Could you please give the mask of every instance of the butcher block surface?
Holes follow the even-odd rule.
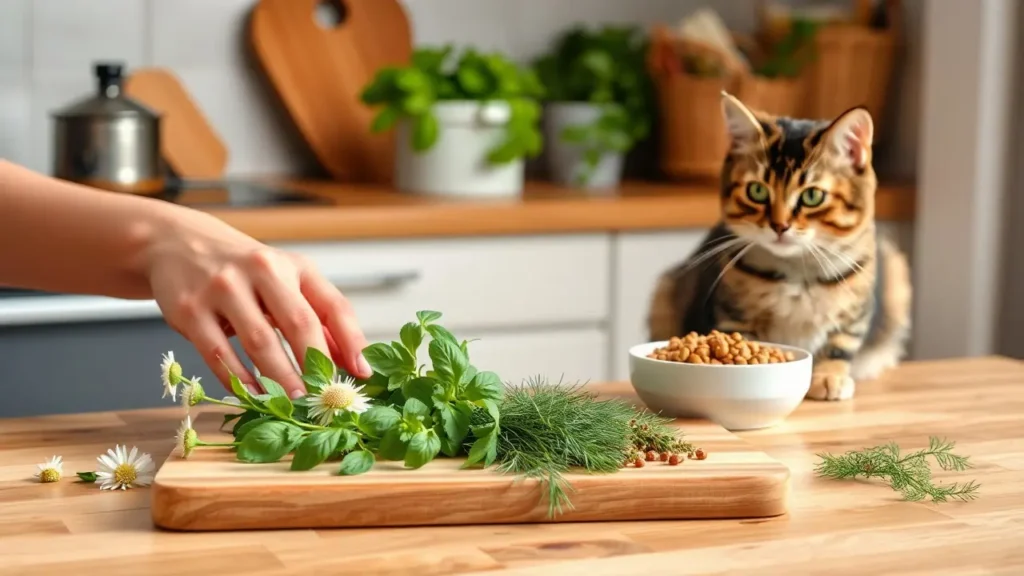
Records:
[[[705,461],[688,460],[677,466],[651,461],[641,468],[628,467],[613,474],[567,475],[575,490],[570,493],[573,508],[549,520],[547,500],[542,500],[539,482],[496,472],[494,468],[465,470],[460,459],[438,458],[417,470],[406,469],[401,462],[379,461],[369,473],[345,478],[337,474],[338,462],[328,462],[309,472],[290,472],[287,459],[273,464],[238,463],[233,452],[223,449],[201,449],[187,460],[172,454],[161,468],[153,485],[153,521],[161,527],[179,530],[224,530],[519,523],[716,518],[759,518],[785,514],[790,473],[785,466],[719,426],[708,422],[679,422],[686,438],[709,453]],[[228,435],[217,432],[220,416],[208,413],[197,420],[197,431],[204,441],[231,441]]]
[[[908,363],[876,381],[859,383],[855,399],[842,402],[804,402],[786,422],[775,428],[737,435],[787,466],[792,474],[788,514],[770,518],[746,519],[470,525],[403,528],[304,529],[224,532],[176,532],[153,527],[150,488],[111,492],[76,480],[73,472],[95,470],[96,457],[116,443],[137,446],[161,464],[173,446],[172,436],[184,414],[169,398],[166,408],[0,420],[0,575],[200,576],[355,575],[360,576],[534,574],[604,576],[692,575],[787,576],[811,574],[862,576],[870,574],[928,576],[1024,574],[1021,534],[1024,520],[1024,363],[1004,358],[973,358]],[[906,502],[878,481],[843,482],[817,478],[813,471],[819,452],[840,452],[893,440],[909,450],[926,446],[929,434],[949,437],[974,465],[969,471],[936,473],[941,482],[974,480],[981,484],[977,500],[970,502]],[[32,477],[37,464],[56,454],[64,457],[65,480],[43,485]],[[631,389],[626,382],[593,387],[629,397]],[[104,383],[86,374],[78,384],[99,389]]]

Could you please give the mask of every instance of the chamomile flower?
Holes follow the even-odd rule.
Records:
[[[164,388],[163,397],[171,396],[172,402],[176,398],[177,386],[181,380],[182,372],[181,365],[175,361],[173,351],[170,351],[163,356],[163,360],[161,364],[161,378]]]
[[[342,380],[337,376],[331,383],[323,387],[321,391],[308,396],[309,414],[311,418],[318,420],[320,424],[325,426],[330,424],[335,416],[345,411],[361,413],[369,409],[369,398],[361,393],[363,386],[355,387],[355,380],[351,377]]]
[[[99,467],[97,471],[97,480],[100,484],[101,490],[126,489],[137,486],[147,486],[152,483],[155,475],[155,466],[150,455],[146,453],[139,453],[137,447],[133,447],[129,453],[126,446],[117,445],[114,449],[108,449],[107,453],[98,457]]]
[[[204,400],[205,396],[204,390],[199,381],[200,377],[196,377],[190,380],[183,380],[184,383],[181,392],[180,399],[181,405],[185,408],[187,413],[191,407],[197,405]]]
[[[191,417],[187,415],[179,427],[175,436],[175,451],[182,459],[187,459],[195,448],[198,443],[198,439],[196,431],[192,428]]]
[[[62,464],[62,457],[54,455],[50,460],[38,465],[38,470],[34,477],[39,478],[40,482],[46,483],[57,482],[61,479],[63,471]]]

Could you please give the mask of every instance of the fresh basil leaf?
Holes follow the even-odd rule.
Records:
[[[403,410],[403,418],[408,419],[411,417],[417,417],[421,416],[424,417],[429,416],[430,410],[427,404],[415,398],[407,398]]]
[[[303,440],[304,434],[302,429],[290,423],[272,420],[262,423],[246,434],[237,448],[237,458],[241,461],[251,463],[261,463],[276,462],[290,452]]]
[[[272,397],[266,404],[267,409],[274,415],[283,420],[290,420],[294,411],[294,406],[291,401],[291,400],[286,397]]]
[[[421,152],[428,150],[435,144],[438,138],[440,130],[438,118],[429,110],[419,115],[415,116],[413,121],[412,142],[414,151]]]
[[[470,363],[466,368],[461,379],[460,385],[464,386],[471,382],[474,377],[478,374],[477,368]]]
[[[341,434],[341,439],[336,448],[336,452],[346,452],[355,447],[359,439],[358,435],[350,430],[342,428],[336,430],[339,430]]]
[[[262,376],[260,376],[258,380],[266,392],[268,394],[272,397],[278,397],[289,398],[283,387],[275,381],[269,378]]]
[[[272,420],[269,416],[262,415],[252,412],[248,414],[254,414],[257,416],[236,427],[233,433],[236,441],[241,441],[251,431],[263,423]]]
[[[379,111],[375,116],[371,124],[370,129],[371,133],[378,133],[386,131],[392,128],[401,116],[401,112],[397,107],[391,106],[386,106]]]
[[[83,482],[90,483],[94,483],[97,479],[97,474],[94,472],[76,472],[76,474]]]
[[[414,399],[418,400],[427,406],[433,405],[433,395],[442,388],[431,378],[427,377],[420,377],[411,379],[402,385],[402,394],[408,399]]]
[[[442,313],[436,311],[426,310],[416,312],[416,316],[420,324],[425,327],[432,323],[437,321],[442,317]]]
[[[500,412],[496,401],[489,399],[484,399],[479,401],[487,411],[494,421],[495,424],[498,425],[500,421]]]
[[[256,419],[262,416],[260,413],[253,410],[248,410],[242,413],[239,419],[235,423],[231,432],[233,436],[237,436],[238,430],[248,422]]]
[[[340,429],[315,430],[298,445],[291,463],[291,470],[296,471],[310,470],[325,461],[338,447],[346,430]]]
[[[247,401],[251,401],[251,395],[249,390],[235,374],[230,374],[230,380],[231,388],[233,393],[238,399],[244,403]]]
[[[492,432],[476,440],[470,449],[467,459],[461,468],[467,468],[479,463],[483,463],[484,467],[489,466],[496,456],[497,437],[493,429]]]
[[[402,439],[402,430],[396,426],[385,433],[381,441],[378,454],[384,459],[394,461],[403,460],[405,456],[407,446],[407,442]]]
[[[317,374],[303,374],[301,378],[305,386],[307,393],[312,394],[321,392],[323,388],[330,384],[330,381]]]
[[[470,429],[474,437],[479,439],[489,435],[494,431],[496,427],[495,423],[492,422],[482,425],[471,426]]]
[[[375,463],[375,459],[373,454],[365,450],[360,450],[348,453],[342,461],[339,471],[340,475],[358,475],[369,471]]]
[[[409,322],[402,326],[400,333],[400,339],[406,349],[414,355],[422,343],[423,337],[423,328],[419,323],[413,322]]]
[[[428,347],[433,369],[446,389],[452,389],[458,386],[468,366],[468,359],[454,341],[443,339],[433,339]]]
[[[378,372],[374,372],[368,379],[358,381],[359,385],[363,386],[362,393],[374,399],[388,389],[389,377]]]
[[[317,376],[328,382],[332,380],[336,373],[336,368],[334,363],[329,357],[319,350],[309,346],[306,351],[303,366],[303,375],[313,376]]]
[[[273,396],[269,394],[257,394],[252,397],[255,404],[262,406],[264,406],[266,402],[270,400]]]
[[[397,390],[402,389],[405,384],[412,379],[412,375],[407,373],[395,373],[390,376],[387,386],[388,390]]]
[[[398,354],[401,359],[404,371],[411,373],[415,371],[416,363],[416,356],[407,348],[403,342],[396,341],[392,341],[391,346]]]
[[[363,355],[372,368],[376,371],[386,376],[403,372],[405,368],[401,357],[393,347],[385,343],[375,343],[370,345],[363,350]]]
[[[496,373],[488,371],[484,371],[476,374],[466,387],[463,394],[466,399],[473,401],[488,399],[498,401],[504,397],[505,387]]]
[[[406,400],[402,393],[401,389],[396,389],[390,394],[386,403],[389,405],[398,407],[403,406]]]
[[[458,447],[462,444],[469,432],[470,420],[469,414],[448,404],[446,404],[440,411],[441,419],[445,436],[453,447]],[[449,454],[451,457],[455,454]]]
[[[393,408],[384,406],[372,406],[360,415],[358,421],[359,429],[371,436],[381,438],[389,430],[395,427],[402,419],[402,415]]]
[[[428,429],[417,433],[411,438],[404,458],[405,466],[414,469],[419,468],[434,459],[439,452],[441,445],[440,440],[433,429]]]
[[[450,342],[455,345],[458,343],[454,335],[442,326],[434,324],[425,326],[427,327],[425,328],[434,340],[445,340]]]

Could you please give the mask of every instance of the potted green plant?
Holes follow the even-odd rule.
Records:
[[[396,187],[402,191],[439,195],[504,196],[522,193],[526,157],[538,156],[543,146],[539,127],[541,86],[533,72],[496,53],[481,53],[472,49],[463,50],[456,58],[451,45],[416,49],[409,65],[381,69],[361,94],[362,102],[379,108],[370,128],[376,133],[396,128]]]
[[[544,123],[548,168],[554,181],[564,185],[575,185],[593,189],[615,188],[621,180],[625,154],[648,135],[653,121],[654,104],[652,83],[646,69],[647,39],[636,27],[605,26],[593,31],[580,26],[569,29],[558,38],[551,51],[536,60],[532,65],[544,89],[546,105]]]

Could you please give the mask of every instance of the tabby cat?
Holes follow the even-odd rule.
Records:
[[[896,365],[903,356],[910,329],[911,283],[907,261],[896,246],[878,234],[873,216],[877,180],[872,163],[873,120],[865,108],[855,107],[829,122],[773,116],[750,109],[733,96],[723,92],[722,107],[731,143],[721,171],[721,219],[687,261],[661,275],[652,299],[648,321],[651,340],[663,340],[692,331],[705,334],[712,329],[742,333],[745,337],[805,348],[813,353],[813,381],[806,397],[821,400],[841,400],[853,397],[856,380],[869,379]]]

